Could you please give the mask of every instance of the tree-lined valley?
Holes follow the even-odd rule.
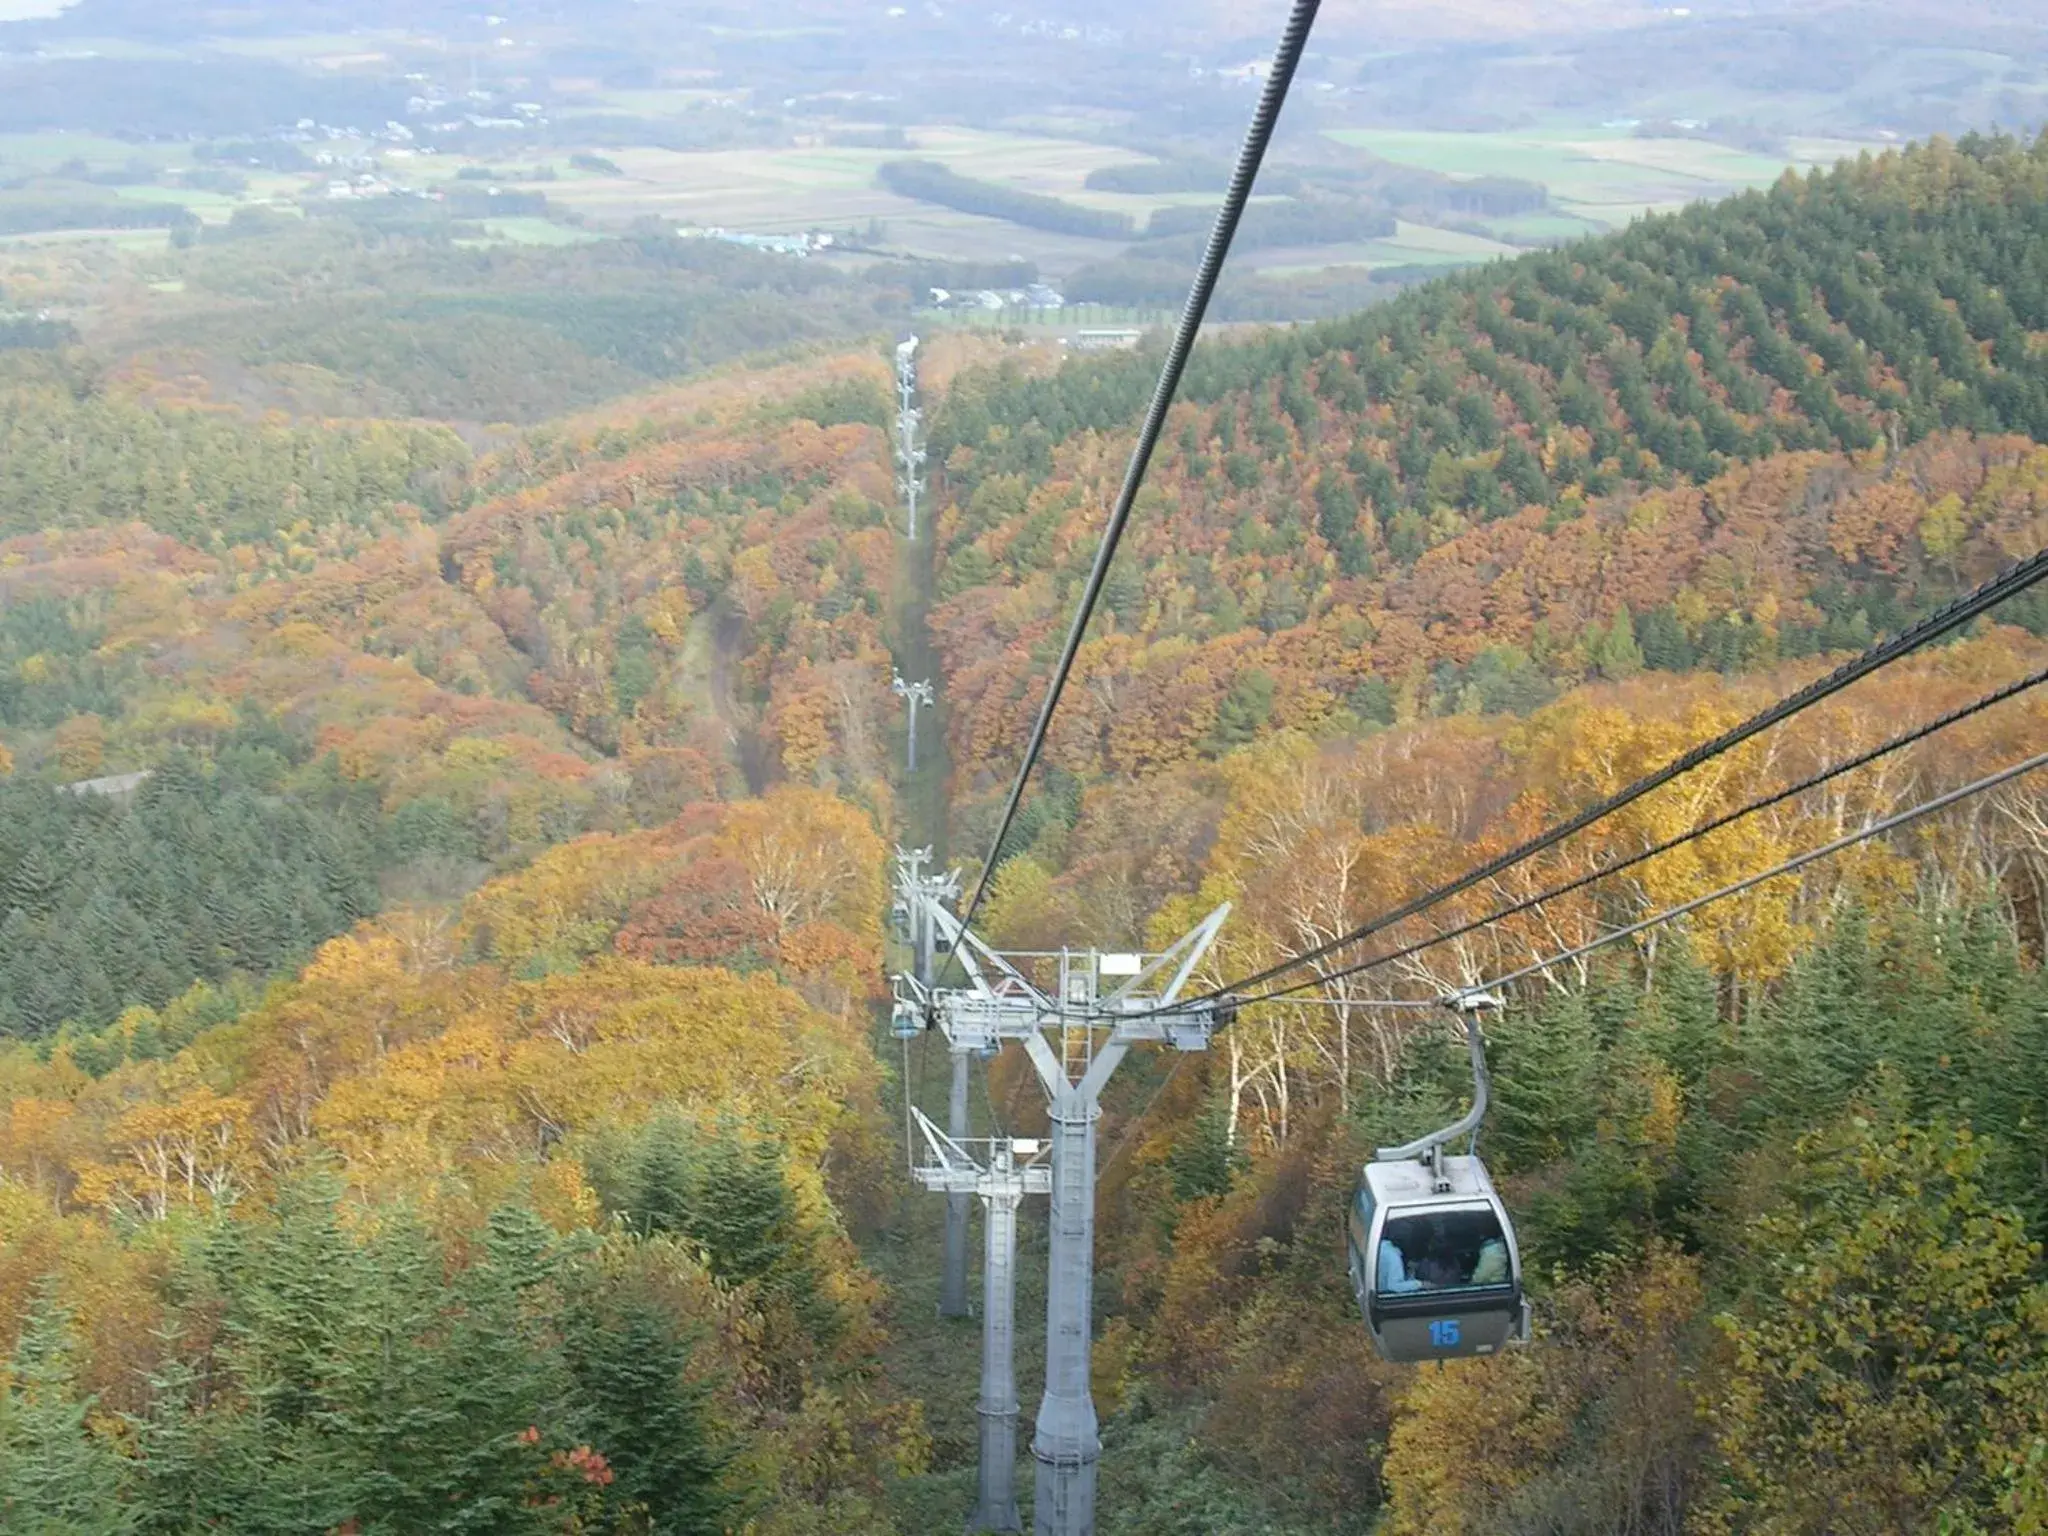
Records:
[[[0,250],[6,302],[77,310],[0,334],[0,1529],[58,1533],[921,1533],[958,1527],[973,1489],[975,1327],[934,1318],[940,1204],[905,1177],[905,1099],[939,1112],[929,1053],[889,1037],[890,853],[925,842],[977,876],[1165,349],[1068,356],[1024,333],[946,329],[918,352],[930,482],[921,542],[902,536],[892,355],[932,270],[896,257],[856,271],[644,229],[601,245],[476,249],[461,230],[237,216],[169,257],[85,244]],[[1138,1055],[1104,1106],[1094,1329],[1104,1533],[2031,1532],[2048,1520],[2048,782],[2032,775],[1517,983],[1493,1032],[1487,1159],[1517,1221],[1537,1322],[1528,1347],[1421,1371],[1378,1359],[1344,1278],[1343,1219],[1363,1159],[1461,1111],[1470,1083],[1452,1020],[1392,1005],[1473,987],[1758,874],[2042,750],[2048,601],[2039,588],[1371,943],[1400,961],[1243,1011],[1200,1055]],[[1230,901],[1205,985],[1291,960],[1605,797],[2048,544],[2048,141],[1976,134],[1923,142],[1412,286],[1335,319],[1203,338],[975,926],[1001,947],[1154,949]],[[1042,1134],[1043,1096],[1013,1050],[977,1071],[976,1121]],[[1022,1376],[1036,1394],[1044,1208],[1025,1205]],[[913,777],[891,674],[931,662],[938,703]],[[1822,771],[2000,688],[2011,696],[1839,778]],[[1767,809],[1597,881],[1590,877],[1779,790]]]

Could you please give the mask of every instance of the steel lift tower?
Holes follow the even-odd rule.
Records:
[[[892,691],[905,700],[908,710],[907,771],[914,774],[917,767],[917,720],[920,707],[931,707],[936,700],[930,680],[921,680],[914,683],[906,682],[899,672],[893,676]]]
[[[1037,1461],[1035,1527],[1038,1536],[1093,1536],[1099,1431],[1090,1389],[1096,1141],[1102,1091],[1133,1044],[1157,1042],[1184,1052],[1205,1050],[1215,1028],[1227,1023],[1235,1007],[1228,998],[1177,1001],[1229,914],[1226,904],[1157,956],[1069,950],[1028,955],[996,953],[938,904],[932,905],[941,938],[968,974],[965,987],[930,990],[922,1000],[928,1019],[945,1032],[952,1049],[994,1053],[1006,1040],[1022,1043],[1048,1096],[1051,1137],[1046,1379],[1031,1449]]]
[[[899,1003],[911,1010],[898,1018],[913,1018],[912,1033],[923,1032],[925,1004],[935,980],[935,949],[939,924],[930,914],[961,895],[960,871],[926,875],[921,868],[933,857],[931,848],[910,851],[896,850],[898,896],[893,909],[901,937],[914,953],[917,988],[898,986]],[[941,1317],[958,1318],[970,1315],[967,1287],[968,1229],[973,1190],[948,1190],[939,1309]],[[955,1143],[964,1141],[969,1132],[970,1050],[949,1046],[951,1070],[947,1133]]]
[[[930,1156],[914,1170],[921,1184],[955,1197],[979,1196],[985,1204],[984,1285],[981,1384],[977,1405],[979,1452],[977,1502],[966,1524],[969,1531],[1021,1532],[1015,1490],[1016,1432],[1019,1410],[1015,1376],[1015,1272],[1018,1208],[1025,1195],[1050,1192],[1051,1170],[1038,1160],[1045,1151],[1043,1142],[1000,1137],[969,1141],[944,1135],[921,1111],[915,1114]],[[974,1149],[984,1149],[985,1161],[977,1160]]]
[[[937,925],[928,915],[931,904],[957,901],[961,888],[961,874],[957,869],[941,874],[925,874],[923,869],[933,861],[933,849],[929,846],[915,850],[895,849],[896,898],[892,908],[892,924],[899,939],[913,951],[915,976],[928,990],[935,980]]]
[[[918,501],[924,487],[918,475],[928,456],[918,440],[922,413],[915,404],[917,381],[915,356],[919,339],[913,335],[897,347],[895,356],[899,403],[895,447],[898,469],[898,489],[904,498],[907,511],[907,537],[913,545],[918,539]]]

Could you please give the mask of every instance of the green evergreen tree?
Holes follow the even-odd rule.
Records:
[[[1252,668],[1240,674],[1226,693],[1219,706],[1216,722],[1211,734],[1211,749],[1219,752],[1248,743],[1263,729],[1271,714],[1276,686],[1271,674]]]
[[[1550,1000],[1536,1010],[1511,1010],[1492,1027],[1488,1056],[1495,1095],[1488,1136],[1504,1169],[1537,1167],[1560,1159],[1591,1136],[1600,1114],[1602,1080],[1607,1067],[1588,994],[1576,991]]]
[[[629,1156],[628,1186],[622,1212],[631,1228],[643,1236],[693,1234],[691,1198],[695,1177],[692,1160],[696,1139],[694,1129],[676,1112],[668,1109],[650,1118],[640,1133],[637,1147]]]
[[[1212,1106],[1193,1119],[1166,1158],[1175,1199],[1182,1202],[1227,1194],[1236,1175],[1245,1165],[1244,1153],[1231,1142],[1227,1113],[1219,1106]]]
[[[1356,533],[1361,507],[1356,491],[1345,476],[1334,472],[1327,472],[1316,482],[1317,529],[1325,542],[1333,548],[1340,548],[1347,538]]]
[[[95,1400],[78,1392],[69,1313],[56,1299],[54,1285],[41,1287],[25,1321],[0,1394],[0,1529],[23,1536],[117,1536],[136,1529],[136,1512],[123,1502],[123,1462],[117,1451],[102,1442],[88,1424]]]
[[[1393,724],[1395,717],[1395,701],[1392,686],[1384,679],[1373,675],[1352,690],[1346,705],[1363,721],[1384,726]]]
[[[703,1245],[712,1273],[730,1284],[760,1283],[772,1290],[787,1290],[802,1273],[794,1201],[783,1172],[780,1151],[771,1143],[747,1139],[728,1125],[701,1145],[694,1160],[686,1234]]]
[[[526,1498],[548,1451],[559,1448],[571,1415],[567,1376],[553,1319],[564,1304],[558,1289],[559,1257],[554,1237],[530,1210],[510,1204],[491,1213],[478,1259],[446,1286],[433,1285],[439,1254],[424,1229],[394,1233],[378,1256],[383,1289],[410,1302],[389,1335],[391,1345],[359,1364],[356,1374],[369,1387],[354,1407],[353,1420],[376,1439],[375,1476],[366,1479],[362,1505],[371,1527],[441,1533],[541,1533],[558,1528],[547,1507]],[[422,1259],[431,1283],[416,1290]],[[541,1442],[521,1438],[541,1428]]]
[[[691,1379],[692,1343],[677,1328],[668,1310],[643,1290],[635,1273],[605,1276],[590,1269],[581,1278],[581,1299],[570,1314],[565,1345],[580,1404],[582,1432],[609,1459],[616,1477],[607,1499],[630,1523],[625,1529],[644,1530],[651,1536],[718,1536],[733,1505],[723,1481],[727,1458],[714,1444],[704,1387]]]
[[[186,1536],[190,1532],[226,1527],[235,1517],[235,1491],[222,1458],[221,1436],[233,1414],[231,1409],[205,1410],[208,1382],[183,1352],[187,1335],[174,1324],[156,1332],[162,1362],[148,1375],[149,1401],[145,1412],[125,1416],[132,1439],[132,1484],[139,1531],[148,1536]]]
[[[60,883],[58,857],[38,842],[29,846],[9,873],[0,897],[7,907],[21,910],[31,917],[49,914],[56,902]]]
[[[1690,670],[1696,663],[1697,653],[1671,606],[1667,604],[1651,609],[1636,620],[1636,629],[1645,665],[1656,670],[1679,672]]]
[[[1610,625],[1603,630],[1597,623],[1589,626],[1586,641],[1588,657],[1601,676],[1617,680],[1631,676],[1642,670],[1645,658],[1637,638],[1632,614],[1625,606],[1614,617]]]

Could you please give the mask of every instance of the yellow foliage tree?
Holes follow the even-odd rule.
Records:
[[[59,768],[69,780],[89,779],[98,774],[103,765],[105,741],[105,723],[96,715],[86,714],[72,717],[59,725],[53,735],[52,741]]]
[[[1419,1372],[1404,1399],[1389,1441],[1385,1470],[1391,1493],[1388,1536],[1484,1536],[1499,1529],[1498,1513],[1516,1489],[1532,1479],[1562,1447],[1569,1433],[1569,1419],[1547,1395],[1541,1366],[1527,1354],[1517,1352],[1489,1359],[1447,1362],[1441,1370]]]
[[[779,937],[810,922],[830,921],[879,943],[885,846],[869,819],[858,809],[824,790],[791,785],[731,807],[721,841],[746,868],[753,902],[774,922]]]
[[[775,701],[770,714],[770,725],[779,743],[783,770],[794,783],[813,782],[833,747],[832,719],[836,709],[823,681],[806,662],[800,665],[794,678],[777,687]]]
[[[658,888],[673,851],[652,835],[615,836],[598,834],[550,849],[517,874],[490,883],[470,897],[464,908],[462,932],[480,951],[513,970],[540,956],[572,962],[602,950],[632,904]]]
[[[170,1102],[140,1105],[119,1118],[108,1130],[108,1143],[115,1162],[89,1164],[81,1169],[76,1196],[82,1205],[163,1221],[175,1207],[224,1202],[244,1186],[250,1157],[249,1106],[245,1099],[221,1095],[201,1085]]]
[[[1665,1530],[1675,1528],[1700,1436],[1685,1337],[1703,1301],[1696,1259],[1654,1243],[1637,1265],[1566,1283],[1546,1297],[1541,1347],[1416,1373],[1400,1404],[1384,1469],[1389,1491],[1389,1536],[1455,1536],[1544,1524],[1543,1511],[1565,1507],[1589,1530]],[[1590,1419],[1603,1425],[1598,1438],[1578,1432]]]
[[[0,1135],[0,1165],[21,1178],[33,1189],[55,1195],[61,1175],[71,1162],[73,1136],[69,1135],[76,1108],[70,1101],[27,1097],[13,1100],[7,1112],[4,1135]]]

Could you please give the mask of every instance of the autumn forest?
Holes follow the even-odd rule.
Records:
[[[896,402],[881,277],[825,283],[647,235],[630,252],[472,262],[426,234],[260,230],[195,257],[249,290],[325,272],[465,268],[493,297],[482,335],[429,304],[303,306],[285,365],[252,385],[253,299],[126,349],[41,329],[0,342],[0,1528],[43,1536],[473,1532],[911,1536],[958,1528],[973,1489],[975,1326],[933,1317],[940,1205],[905,1178],[905,1100],[938,1112],[942,1053],[889,1037],[890,852],[926,842],[976,877],[1161,363],[1158,342],[1092,357],[961,330],[922,348],[931,523],[906,542],[889,433]],[[2037,587],[1503,874],[1326,962],[1319,996],[1247,1006],[1201,1055],[1138,1054],[1104,1103],[1094,1330],[1104,1536],[2043,1532],[2048,1514],[2048,777],[2028,775],[1589,955],[1536,965],[2038,754],[2048,736],[2048,586]],[[1409,288],[1349,318],[1202,340],[976,926],[1001,947],[1155,948],[1229,900],[1208,984],[1295,958],[1608,795],[2048,545],[2048,138],[1923,143]],[[1342,1222],[1361,1160],[1459,1113],[1471,1086],[1451,1018],[1400,1006],[1528,968],[1492,1029],[1487,1161],[1516,1220],[1536,1321],[1528,1347],[1424,1370],[1378,1359],[1345,1281]],[[976,1070],[976,1121],[1042,1132],[1044,1099],[1015,1050]],[[1021,1379],[1028,1423],[1043,1317],[1044,1213],[1024,1206]],[[917,774],[906,773],[896,668],[936,685]],[[660,341],[616,342],[636,297],[660,293]],[[524,322],[559,287],[575,355]],[[1762,798],[1770,804],[1651,858],[1636,856]]]

